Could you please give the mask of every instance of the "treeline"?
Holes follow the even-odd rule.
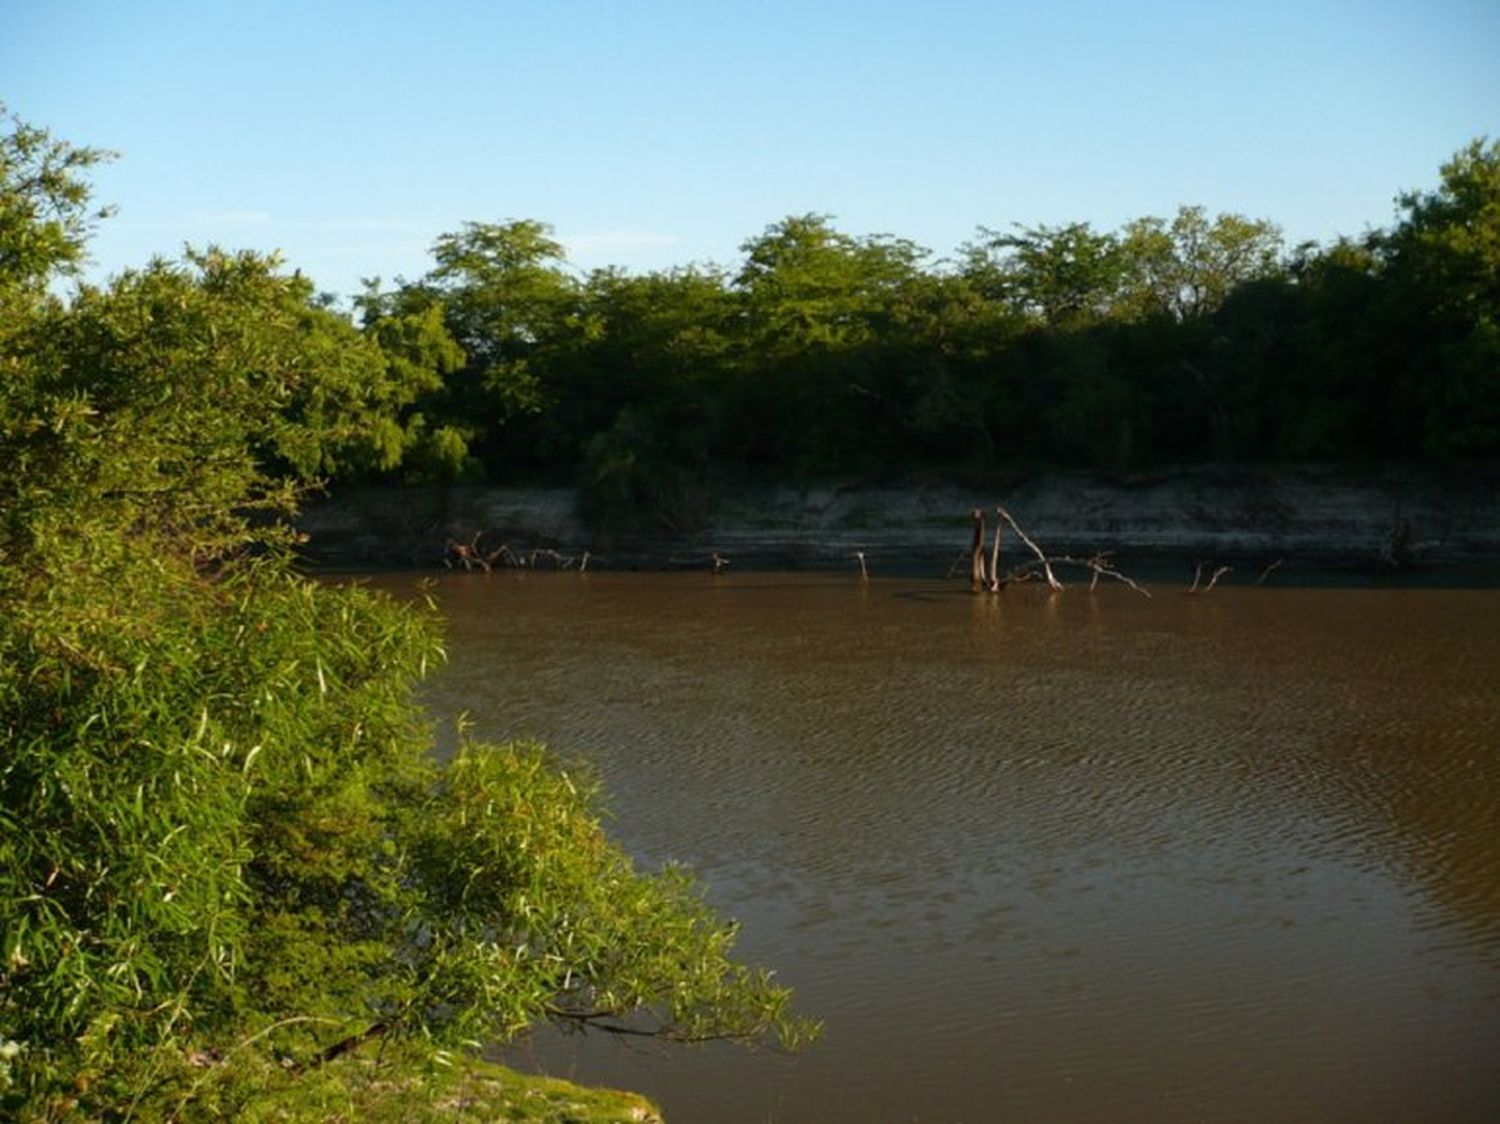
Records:
[[[1080,224],[984,230],[946,261],[899,237],[846,235],[820,214],[787,217],[745,243],[740,267],[691,266],[639,275],[609,268],[578,277],[543,223],[469,224],[436,240],[429,274],[385,288],[372,281],[356,303],[363,331],[383,348],[392,395],[371,448],[329,467],[338,477],[416,481],[542,479],[577,483],[594,518],[692,523],[720,485],[939,470],[967,474],[1019,467],[1127,469],[1165,463],[1414,460],[1448,462],[1500,454],[1500,144],[1475,141],[1443,167],[1438,187],[1400,196],[1395,225],[1357,238],[1287,247],[1274,223],[1184,206],[1173,218],[1142,218],[1110,232]]]

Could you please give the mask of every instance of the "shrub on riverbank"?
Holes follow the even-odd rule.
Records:
[[[237,1117],[257,1102],[256,1072],[324,1082],[334,1066],[377,1039],[405,1063],[516,1036],[543,1019],[686,1039],[709,1037],[799,1039],[810,1029],[788,1013],[789,992],[731,959],[734,927],[715,917],[680,873],[641,873],[601,832],[590,782],[557,767],[538,746],[467,744],[451,763],[438,765],[412,686],[443,654],[433,616],[360,589],[320,587],[294,574],[287,555],[299,480],[362,450],[384,367],[373,345],[312,300],[310,285],[264,258],[207,251],[178,266],[158,261],[63,303],[50,288],[79,258],[90,220],[83,174],[99,157],[18,123],[0,143],[0,563],[0,1106],[23,1119]]]

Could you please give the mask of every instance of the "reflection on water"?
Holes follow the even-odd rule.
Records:
[[[1500,1100],[1500,592],[1224,589],[1205,596],[1022,588],[979,599],[951,584],[773,576],[508,574],[444,577],[435,593],[450,622],[451,663],[429,689],[438,712],[469,711],[484,736],[534,735],[599,767],[612,798],[614,833],[646,864],[678,857],[700,871],[716,904],[743,921],[742,954],[775,967],[825,1025],[825,1040],[797,1058],[732,1049],[662,1050],[543,1036],[515,1058],[588,1081],[634,1087],[661,1100],[672,1124],[746,1121],[1493,1120]]]

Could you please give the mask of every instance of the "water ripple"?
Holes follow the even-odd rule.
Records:
[[[873,1119],[1224,1120],[1479,1119],[1497,1091],[1488,1048],[1500,1039],[1500,770],[1500,593],[1217,589],[1210,598],[1010,590],[1001,598],[970,598],[936,584],[875,582],[864,588],[824,579],[534,575],[442,582],[437,595],[452,619],[452,665],[430,688],[435,708],[470,711],[484,734],[532,733],[595,763],[611,792],[612,828],[645,863],[684,858],[705,876],[714,902],[744,920],[744,954],[775,965],[829,1028],[824,1046],[786,1066],[711,1052],[686,1061],[619,1062],[594,1047],[557,1046],[585,1078],[647,1088],[679,1119],[863,1121]]]

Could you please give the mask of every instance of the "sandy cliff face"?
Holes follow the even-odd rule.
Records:
[[[1500,562],[1500,471],[1447,475],[1388,468],[1358,476],[1326,469],[1234,470],[1195,469],[1111,479],[1080,474],[1038,476],[992,486],[931,485],[752,489],[722,497],[709,525],[686,535],[652,530],[605,536],[581,524],[570,488],[346,488],[309,509],[302,523],[313,559],[336,564],[441,565],[450,542],[478,542],[490,552],[505,544],[515,554],[551,549],[570,559],[590,550],[593,565],[617,567],[703,564],[716,551],[740,566],[845,567],[859,550],[872,562],[915,572],[946,569],[968,544],[970,509],[1003,504],[1049,552],[1111,550],[1121,559],[1179,557],[1270,562],[1279,558],[1340,566],[1379,566],[1392,555],[1406,562],[1439,565]]]

